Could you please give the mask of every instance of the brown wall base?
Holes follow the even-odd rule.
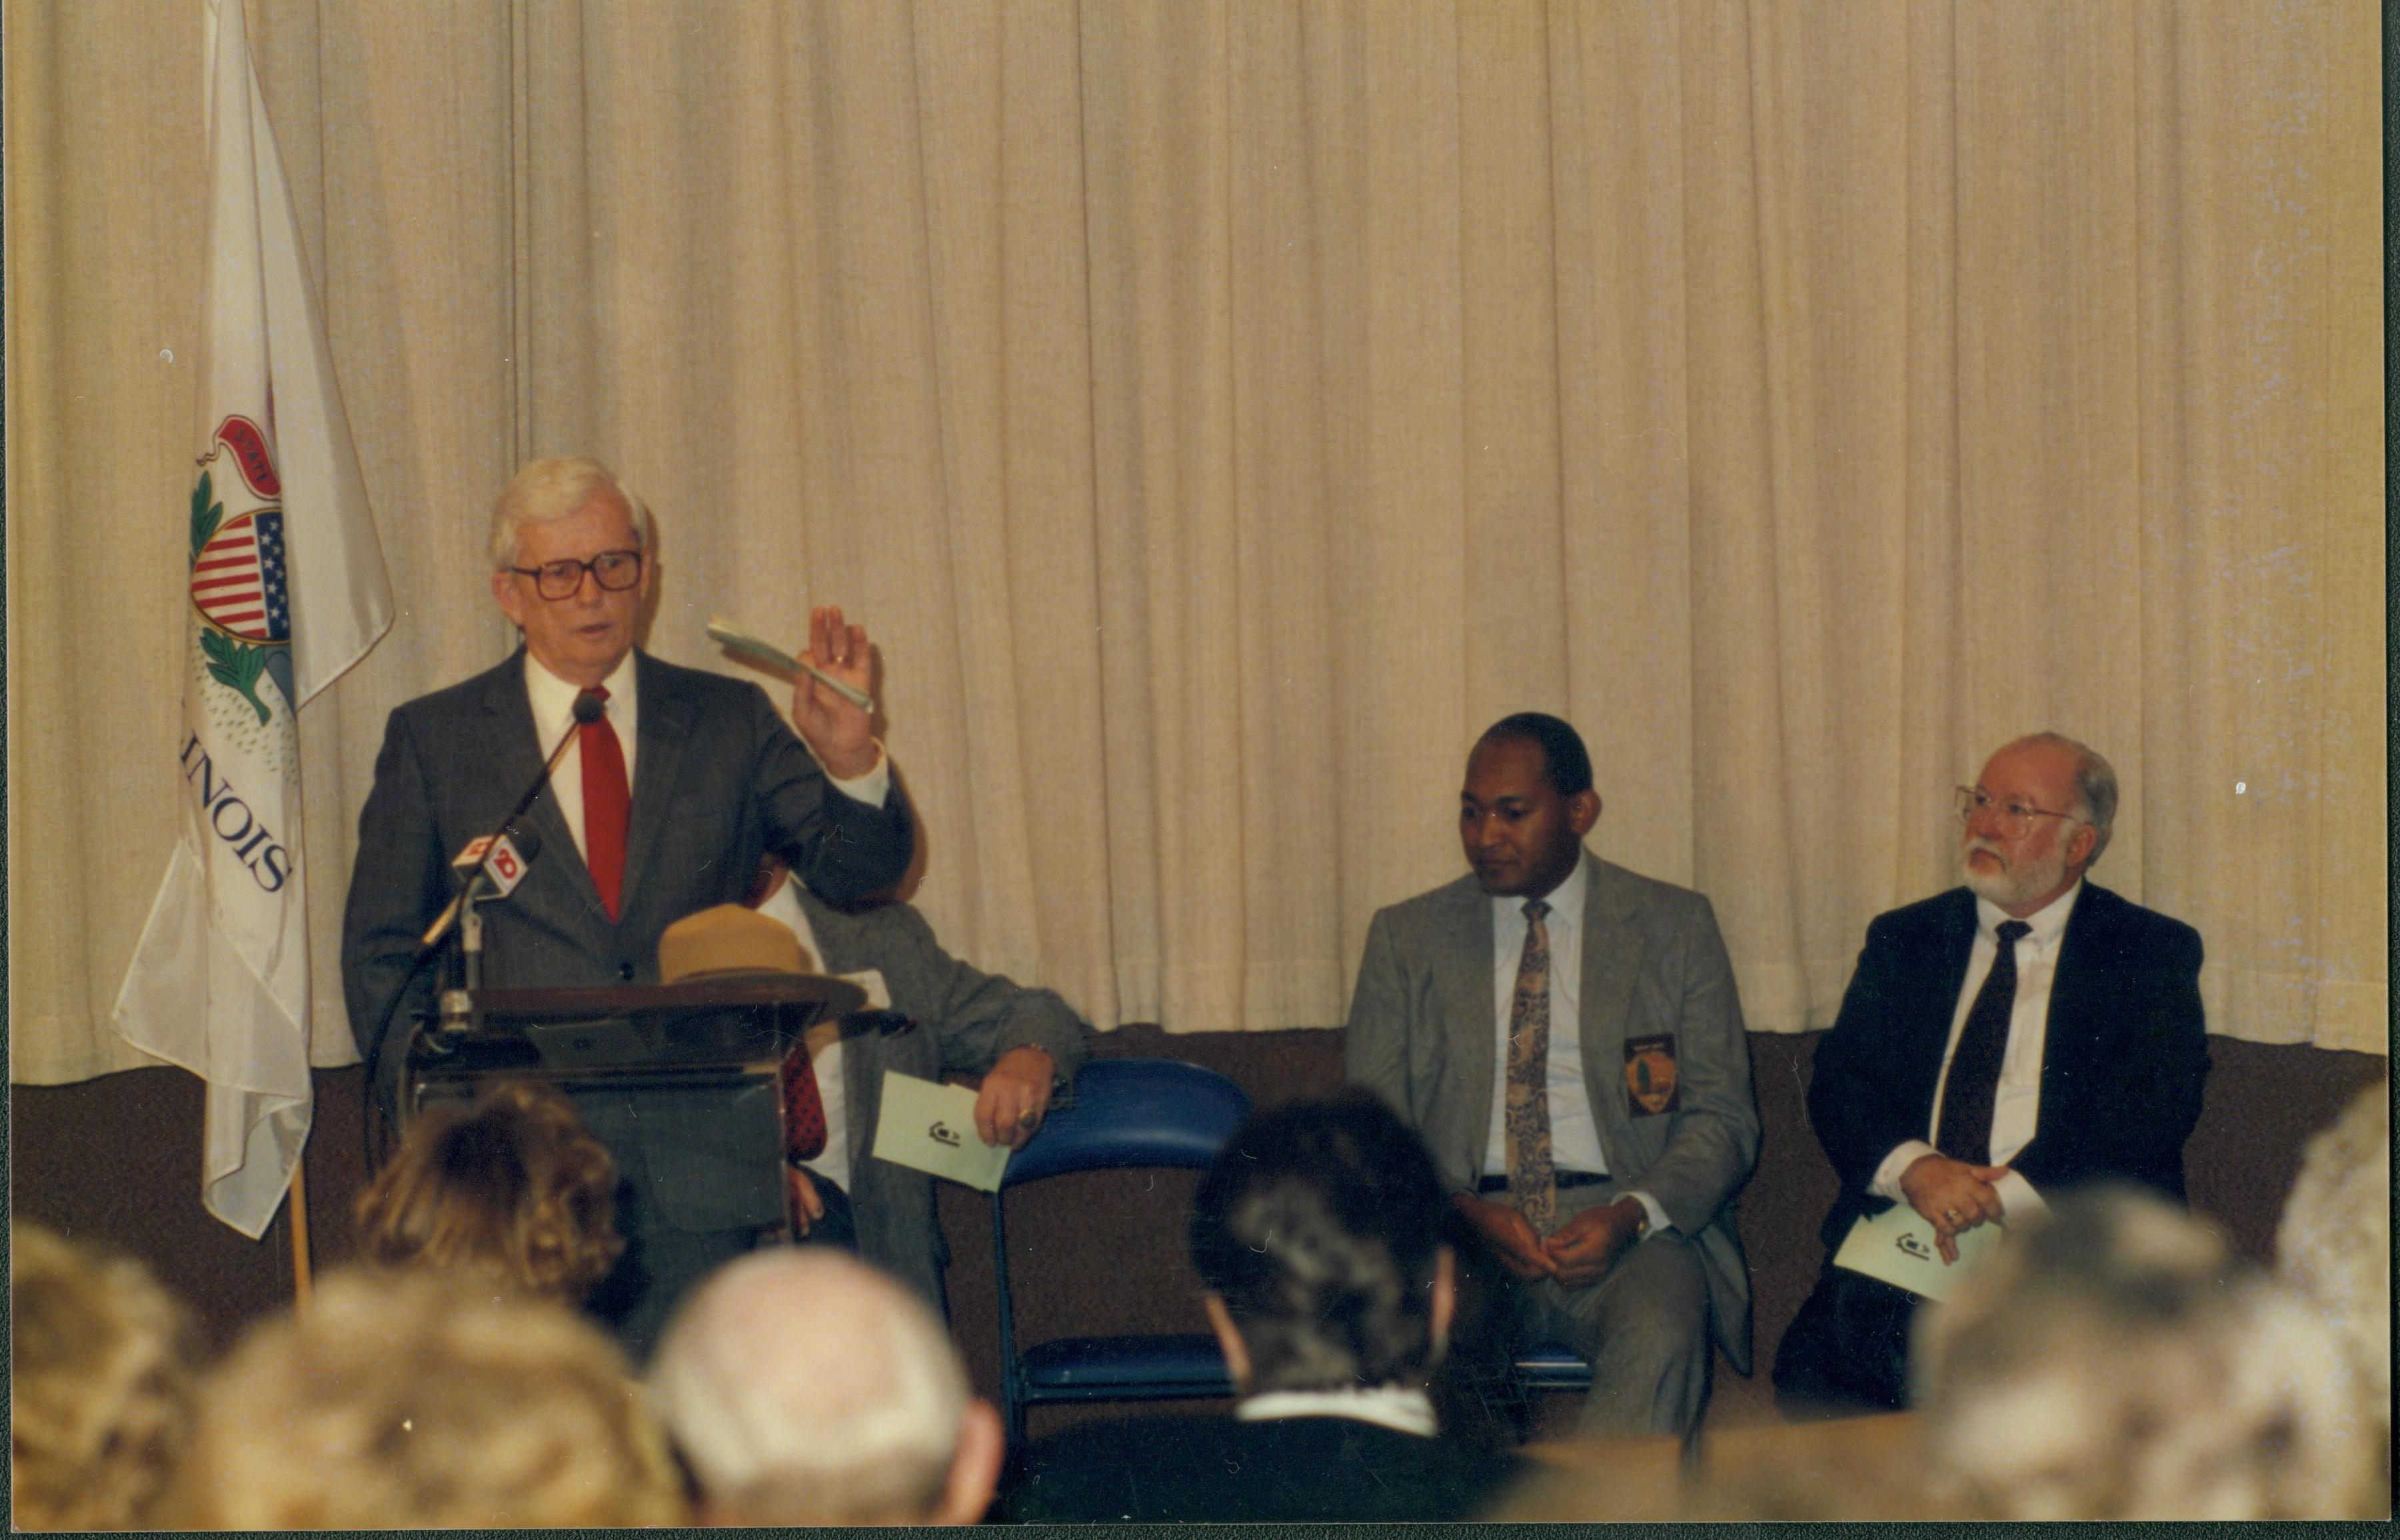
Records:
[[[293,1287],[288,1212],[255,1244],[209,1218],[197,1200],[203,1103],[199,1082],[181,1070],[134,1070],[65,1087],[11,1086],[11,1193],[15,1214],[141,1256],[198,1311],[214,1342],[227,1344],[249,1319],[289,1303]],[[1181,1172],[1128,1172],[1054,1179],[1011,1200],[1011,1251],[1020,1343],[1092,1332],[1206,1329],[1183,1242],[1183,1215],[1195,1178]],[[2244,1255],[2270,1258],[2275,1226],[2307,1138],[2331,1122],[2356,1090],[2386,1074],[2382,1056],[2216,1039],[2204,1113],[2186,1153],[2192,1207],[2218,1223]],[[1806,1123],[1805,1090],[1818,1036],[1753,1036],[1754,1074],[1766,1136],[1758,1172],[1741,1198],[1739,1224],[1753,1272],[1758,1375],[1745,1383],[1720,1362],[1712,1424],[1771,1421],[1763,1370],[1823,1260],[1814,1231],[1834,1194],[1834,1179]],[[1264,1105],[1323,1093],[1341,1083],[1339,1030],[1169,1035],[1155,1027],[1129,1027],[1098,1039],[1100,1056],[1178,1056],[1228,1073]],[[341,1264],[354,1252],[348,1206],[366,1177],[361,1126],[361,1071],[353,1069],[319,1072],[316,1122],[307,1158],[312,1259],[320,1271]],[[984,1392],[995,1395],[999,1378],[988,1196],[945,1183],[938,1212],[951,1255],[948,1286],[953,1328]]]

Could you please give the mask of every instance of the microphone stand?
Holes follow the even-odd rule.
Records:
[[[457,1039],[478,1025],[472,993],[482,986],[483,921],[475,906],[487,884],[490,847],[514,835],[516,825],[545,788],[570,746],[579,741],[580,729],[565,732],[534,780],[493,834],[483,859],[477,860],[460,891],[422,936],[417,950],[379,1019],[367,1064],[367,1100],[375,1103],[385,1048],[394,1015],[424,964],[435,958],[454,928],[460,937],[461,984],[439,993],[434,1031],[428,1037],[420,1017],[410,1029],[402,1064],[405,1078],[405,1055],[421,1038],[438,1052],[447,1054]],[[593,689],[584,688],[573,700],[573,722],[576,729],[604,718],[605,703]],[[528,867],[540,850],[538,840],[522,857]],[[369,1148],[369,1167],[377,1165]],[[404,1086],[396,1089],[396,1099],[406,1091]]]

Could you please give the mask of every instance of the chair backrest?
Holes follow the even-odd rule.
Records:
[[[1011,1157],[1002,1179],[1005,1188],[1068,1172],[1095,1169],[1157,1166],[1206,1168],[1250,1111],[1249,1098],[1234,1081],[1215,1071],[1175,1060],[1131,1058],[1089,1060],[1076,1076],[1071,1102],[1052,1111],[1032,1138]]]

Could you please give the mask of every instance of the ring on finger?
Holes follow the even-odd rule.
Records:
[[[1032,1128],[1038,1121],[1038,1113],[1030,1108],[1020,1112],[1016,1120],[1017,1126],[1024,1128]]]

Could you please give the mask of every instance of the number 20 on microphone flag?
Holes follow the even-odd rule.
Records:
[[[296,711],[367,652],[390,626],[391,596],[272,132],[249,60],[241,0],[203,0],[210,193],[198,361],[197,462],[183,549],[190,564],[182,728],[170,764],[180,794],[180,835],[113,1013],[118,1033],[138,1048],[187,1069],[207,1082],[201,1198],[211,1213],[252,1239],[262,1235],[289,1185],[310,1125],[309,977]]]

